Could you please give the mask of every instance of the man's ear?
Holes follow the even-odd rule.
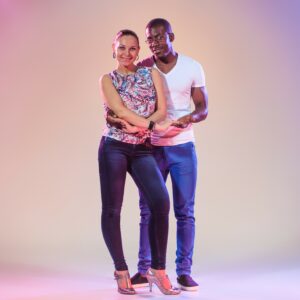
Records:
[[[169,33],[168,36],[169,34],[169,38],[172,43],[175,39],[175,37],[174,33]]]

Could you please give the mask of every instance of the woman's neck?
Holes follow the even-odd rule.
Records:
[[[126,65],[126,67],[121,65],[118,65],[117,70],[119,73],[124,74],[128,74],[135,73],[137,69],[137,66],[135,65],[131,65],[127,67]]]

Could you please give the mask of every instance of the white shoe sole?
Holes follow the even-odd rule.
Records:
[[[184,291],[198,291],[199,286],[189,287],[184,286],[178,283],[179,288]]]
[[[132,284],[132,287],[136,289],[137,288],[149,287],[149,283],[142,283],[140,284]]]

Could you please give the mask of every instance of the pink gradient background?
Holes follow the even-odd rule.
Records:
[[[209,115],[207,120],[195,127],[199,165],[196,212],[197,232],[195,247],[194,270],[232,266],[294,263],[299,261],[300,231],[299,205],[300,145],[299,141],[300,47],[299,1],[257,1],[195,1],[102,1],[1,1],[0,2],[0,91],[1,155],[0,264],[7,266],[34,266],[58,269],[95,270],[104,265],[113,268],[100,231],[100,198],[97,159],[97,150],[103,124],[103,110],[98,91],[98,77],[116,67],[111,52],[111,41],[118,29],[127,28],[135,30],[141,38],[141,59],[150,54],[144,42],[144,26],[153,17],[165,17],[170,21],[176,36],[175,49],[200,61],[206,72],[209,95]],[[122,219],[125,254],[134,273],[138,248],[139,209],[137,190],[128,176]],[[168,252],[168,268],[174,269],[175,249],[175,223],[172,212]]]

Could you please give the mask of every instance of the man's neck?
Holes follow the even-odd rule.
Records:
[[[164,57],[157,57],[153,56],[154,63],[155,63],[157,68],[162,72],[165,74],[169,73],[175,66],[177,62],[178,54],[173,51],[166,56]]]
[[[158,64],[163,64],[167,65],[169,64],[173,64],[177,59],[178,54],[172,49],[168,54],[169,55],[167,55],[163,57],[156,57],[154,54],[153,58],[155,63]]]

